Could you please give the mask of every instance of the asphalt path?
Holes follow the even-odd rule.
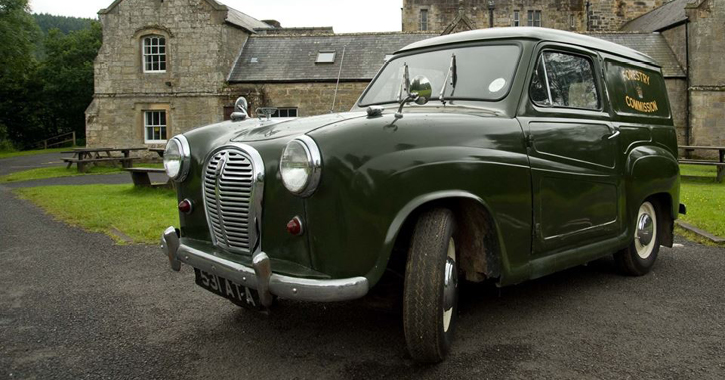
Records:
[[[194,285],[192,271],[185,266],[180,273],[172,272],[157,246],[117,245],[104,235],[85,232],[57,221],[32,204],[16,198],[6,186],[0,189],[0,378],[76,379],[85,378],[123,379],[136,378],[191,379],[195,378],[234,379],[419,378],[724,379],[725,371],[725,250],[679,240],[677,249],[663,249],[653,273],[636,279],[615,274],[612,260],[606,259],[513,287],[498,289],[490,283],[463,288],[457,341],[447,361],[435,366],[418,366],[407,356],[399,311],[368,299],[343,303],[319,304],[284,301],[268,316],[248,312]]]
[[[69,157],[69,154],[62,154],[58,152],[53,153],[39,154],[33,155],[12,157],[8,158],[0,159],[0,176],[19,171],[27,170],[35,168],[55,166],[60,166],[64,164],[62,160],[63,157]]]

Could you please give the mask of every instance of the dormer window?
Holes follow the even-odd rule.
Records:
[[[316,63],[334,63],[335,61],[336,52],[334,51],[320,51],[317,56]]]
[[[167,59],[166,52],[166,39],[162,36],[152,35],[143,37],[142,42],[142,47],[144,71],[146,73],[161,73],[166,72]]]

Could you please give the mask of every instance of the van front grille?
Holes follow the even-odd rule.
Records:
[[[207,218],[214,244],[227,250],[250,254],[256,242],[255,218],[252,199],[254,194],[255,174],[254,165],[249,156],[240,150],[232,149],[225,149],[215,153],[208,161],[203,174],[203,189]]]

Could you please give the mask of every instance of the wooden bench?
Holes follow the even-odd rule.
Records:
[[[173,183],[169,178],[166,183],[152,183],[150,179],[149,173],[165,173],[165,169],[157,168],[153,168],[135,167],[133,168],[124,168],[123,170],[130,172],[132,177],[133,182],[135,186],[146,187],[160,187],[173,188]]]
[[[723,177],[725,177],[725,147],[715,146],[679,146],[679,148],[685,151],[685,158],[677,159],[680,164],[698,165],[715,166],[716,168],[716,180],[719,184],[723,181]],[[710,160],[692,159],[689,157],[692,152],[697,150],[708,151],[718,151],[718,160]]]
[[[720,184],[725,176],[725,163],[705,160],[681,159],[678,160],[679,164],[697,165],[716,166],[717,169],[716,180]]]
[[[96,164],[101,162],[120,163],[123,168],[131,168],[133,160],[139,159],[135,157],[104,157],[102,158],[86,158],[82,159],[76,158],[65,158],[62,160],[68,164],[68,168],[74,164],[77,164],[77,169],[79,173],[85,172],[86,166],[89,164]]]

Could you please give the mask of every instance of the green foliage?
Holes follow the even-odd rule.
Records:
[[[138,243],[157,244],[161,234],[166,227],[179,224],[176,196],[174,190],[146,188],[136,188],[132,185],[84,185],[82,186],[56,186],[25,188],[14,190],[23,198],[32,201],[54,216],[70,224],[79,226],[90,231],[105,233],[117,239],[113,232],[115,228]]]
[[[60,152],[68,150],[70,148],[55,148],[35,150],[18,151],[13,148],[9,149],[2,149],[2,142],[0,142],[0,159],[22,156]]]
[[[30,16],[28,8],[28,0],[0,0],[0,100],[0,147],[11,146],[23,149],[33,148],[33,143],[57,135],[74,131],[79,138],[83,138],[85,131],[85,109],[91,102],[93,94],[93,61],[101,45],[101,26],[97,21],[40,15]],[[42,44],[43,58],[39,63],[36,59],[37,43]],[[34,19],[42,20],[44,30],[49,30],[45,38]],[[70,31],[67,35],[60,30]],[[87,26],[78,30],[81,25]]]
[[[62,16],[51,15],[46,13],[32,15],[40,29],[44,34],[48,34],[53,29],[57,29],[64,34],[89,28],[94,21],[93,19]]]

